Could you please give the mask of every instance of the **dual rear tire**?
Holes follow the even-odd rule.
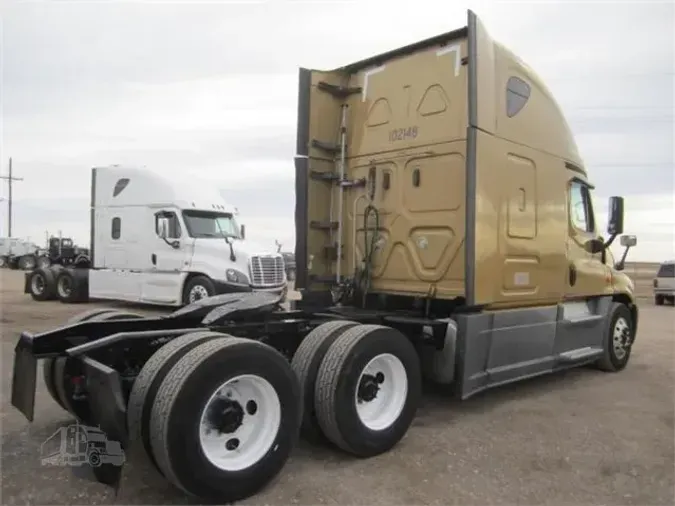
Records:
[[[422,385],[419,358],[413,345],[402,333],[389,327],[378,325],[358,325],[348,320],[324,323],[312,331],[303,341],[295,354],[291,365],[300,380],[303,390],[304,414],[301,432],[311,440],[326,440],[344,451],[359,457],[371,457],[389,451],[403,438],[412,423],[419,405]]]
[[[327,440],[347,452],[362,457],[370,457],[387,451],[398,443],[406,433],[416,413],[421,392],[420,366],[415,349],[405,336],[388,327],[341,321],[327,323],[318,327],[304,339],[290,367],[284,356],[267,344],[206,330],[180,336],[158,349],[145,364],[134,382],[127,408],[128,429],[133,455],[153,467],[171,483],[188,494],[223,503],[244,499],[260,491],[282,470],[301,432],[313,439]]]
[[[176,487],[191,495],[221,502],[237,501],[255,494],[274,478],[284,466],[298,438],[302,412],[300,384],[284,356],[268,345],[211,331],[203,331],[180,336],[158,350],[146,363],[135,382],[129,399],[127,421],[132,448],[137,448],[144,459]]]
[[[27,286],[29,292],[33,299],[37,301],[44,301],[56,299],[64,303],[71,303],[84,302],[88,301],[88,269],[82,269],[64,268],[61,266],[53,266],[44,268],[40,267],[35,269],[28,275]]]

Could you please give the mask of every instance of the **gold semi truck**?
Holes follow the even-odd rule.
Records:
[[[23,332],[16,347],[11,403],[33,419],[37,363],[43,361],[42,377],[51,396],[80,422],[103,430],[108,440],[119,441],[129,457],[154,468],[183,492],[222,503],[249,497],[271,481],[282,469],[300,434],[365,459],[390,450],[407,433],[419,406],[423,378],[453,389],[461,399],[501,384],[572,367],[592,365],[609,372],[621,371],[628,363],[637,330],[638,312],[630,279],[621,270],[635,236],[621,236],[625,254],[616,264],[608,248],[623,231],[623,198],[612,196],[606,236],[599,230],[592,202],[593,186],[564,117],[550,92],[531,69],[489,35],[473,12],[469,12],[466,27],[330,71],[300,69],[296,161],[296,284],[303,297],[288,310],[281,307],[282,297],[271,293],[238,293],[204,298],[163,317],[143,317],[106,308],[90,311],[53,330],[36,334]],[[93,468],[97,481],[117,486],[123,466],[106,464]]]

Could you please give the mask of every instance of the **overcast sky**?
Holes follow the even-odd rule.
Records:
[[[294,242],[294,155],[298,67],[331,68],[465,25],[467,6],[476,10],[493,37],[508,46],[539,72],[565,110],[596,188],[597,204],[604,212],[608,195],[626,196],[626,232],[638,234],[639,246],[632,251],[632,259],[657,261],[675,257],[674,150],[675,9],[672,2],[472,2],[372,2],[216,2],[122,2],[84,1],[2,2],[2,174],[7,172],[7,158],[13,156],[15,175],[25,179],[15,184],[14,234],[42,242],[45,229],[66,234],[85,244],[88,239],[88,173],[90,166],[117,163],[141,164],[160,171],[188,171],[218,183],[230,201],[240,208],[250,236],[272,245],[276,237],[292,250]],[[1,205],[0,235],[6,235],[6,200]],[[0,196],[8,196],[5,183]]]

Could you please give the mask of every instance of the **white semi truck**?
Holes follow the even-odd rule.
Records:
[[[39,268],[25,275],[25,291],[36,300],[58,299],[64,302],[83,302],[93,298],[172,306],[181,306],[212,295],[235,292],[262,291],[285,293],[288,287],[282,254],[252,246],[245,238],[245,227],[237,223],[237,210],[225,201],[215,188],[193,182],[178,182],[142,168],[116,165],[91,169],[91,210],[90,265],[80,266]]]

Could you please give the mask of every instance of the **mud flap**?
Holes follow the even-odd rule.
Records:
[[[122,390],[119,374],[113,369],[91,358],[85,357],[83,362],[87,379],[87,389],[91,415],[92,419],[87,422],[101,429],[106,435],[108,441],[118,441],[124,451],[128,449],[128,436],[126,420],[126,406]],[[81,468],[74,473],[79,477],[104,484],[113,487],[118,495],[124,463],[126,459],[126,455],[123,461],[115,464],[103,463],[95,467],[88,465]]]
[[[29,421],[33,422],[35,401],[37,360],[30,349],[24,346],[20,342],[15,351],[12,386],[11,401],[12,405],[18,409]]]

